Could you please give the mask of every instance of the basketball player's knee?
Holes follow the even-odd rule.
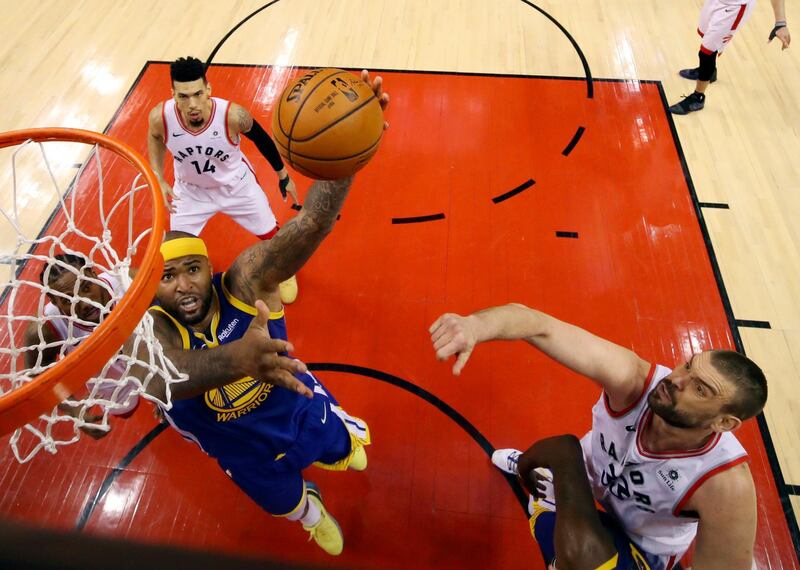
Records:
[[[557,541],[556,548],[556,558],[559,568],[596,568],[601,566],[613,557],[616,552],[612,539],[605,534],[599,535],[591,529],[586,528],[575,528],[565,537]]]
[[[298,519],[302,516],[302,512],[306,502],[306,498],[305,493],[301,493],[299,498],[290,494],[283,496],[276,495],[271,497],[263,497],[257,502],[262,509],[274,516],[294,520]]]
[[[717,52],[706,53],[701,49],[698,54],[699,56],[699,62],[698,79],[701,81],[710,81],[716,68],[716,64]]]

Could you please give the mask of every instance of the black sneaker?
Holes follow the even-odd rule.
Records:
[[[689,69],[683,69],[679,71],[679,75],[684,78],[690,80],[696,81],[699,77],[699,68],[691,68]],[[717,81],[717,69],[715,69],[710,80],[711,84]]]
[[[700,93],[694,92],[679,102],[669,108],[670,112],[677,115],[685,115],[691,112],[698,111],[704,108],[705,95]]]

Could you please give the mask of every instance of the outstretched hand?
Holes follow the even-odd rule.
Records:
[[[287,199],[287,195],[291,197],[294,204],[299,204],[299,201],[294,181],[289,176],[285,168],[281,172],[286,174],[285,178],[279,178],[279,189],[283,200],[285,203]]]
[[[383,92],[383,80],[381,76],[377,76],[373,79],[370,79],[369,72],[366,70],[362,70],[361,74],[361,78],[373,91],[383,111],[385,112],[389,104],[390,98],[388,93]],[[389,129],[389,123],[385,121],[384,124],[384,130]]]
[[[430,327],[429,331],[437,359],[443,361],[454,355],[458,356],[452,370],[454,375],[458,376],[466,364],[472,352],[477,341],[476,333],[470,317],[466,317],[456,314],[448,313],[439,317]]]
[[[784,22],[780,22],[782,23],[777,23],[771,32],[768,39],[768,43],[770,43],[777,37],[780,41],[782,45],[781,49],[784,50],[788,48],[791,42],[791,38],[789,30],[787,26]]]
[[[307,366],[298,360],[278,355],[282,352],[290,352],[294,349],[289,342],[271,338],[268,331],[269,311],[263,301],[257,299],[255,306],[257,313],[241,340],[242,344],[241,358],[245,360],[244,369],[248,375],[298,393],[308,398],[312,398],[314,393],[293,374],[307,372]]]

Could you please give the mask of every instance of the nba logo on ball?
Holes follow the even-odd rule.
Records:
[[[382,139],[384,118],[379,102],[368,85],[354,74],[338,69],[328,68],[312,70],[302,76],[284,90],[273,115],[273,137],[281,154],[294,169],[307,176],[317,179],[335,179],[350,176],[365,166],[376,152]]]

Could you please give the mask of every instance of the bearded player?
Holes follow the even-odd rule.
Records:
[[[766,378],[759,367],[742,354],[725,350],[702,351],[671,369],[644,360],[635,353],[549,315],[515,303],[480,311],[467,317],[446,313],[430,327],[433,344],[439,360],[458,355],[453,373],[460,374],[476,344],[493,340],[523,340],[564,366],[594,381],[603,391],[592,411],[592,429],[582,439],[569,435],[537,441],[524,453],[514,449],[495,450],[491,462],[504,472],[520,476],[533,495],[529,507],[531,529],[548,567],[562,569],[636,569],[669,570],[694,543],[693,569],[724,568],[730,570],[751,570],[757,520],[755,487],[744,449],[732,432],[763,409],[767,396]],[[596,509],[595,500],[605,508],[603,513]]]

